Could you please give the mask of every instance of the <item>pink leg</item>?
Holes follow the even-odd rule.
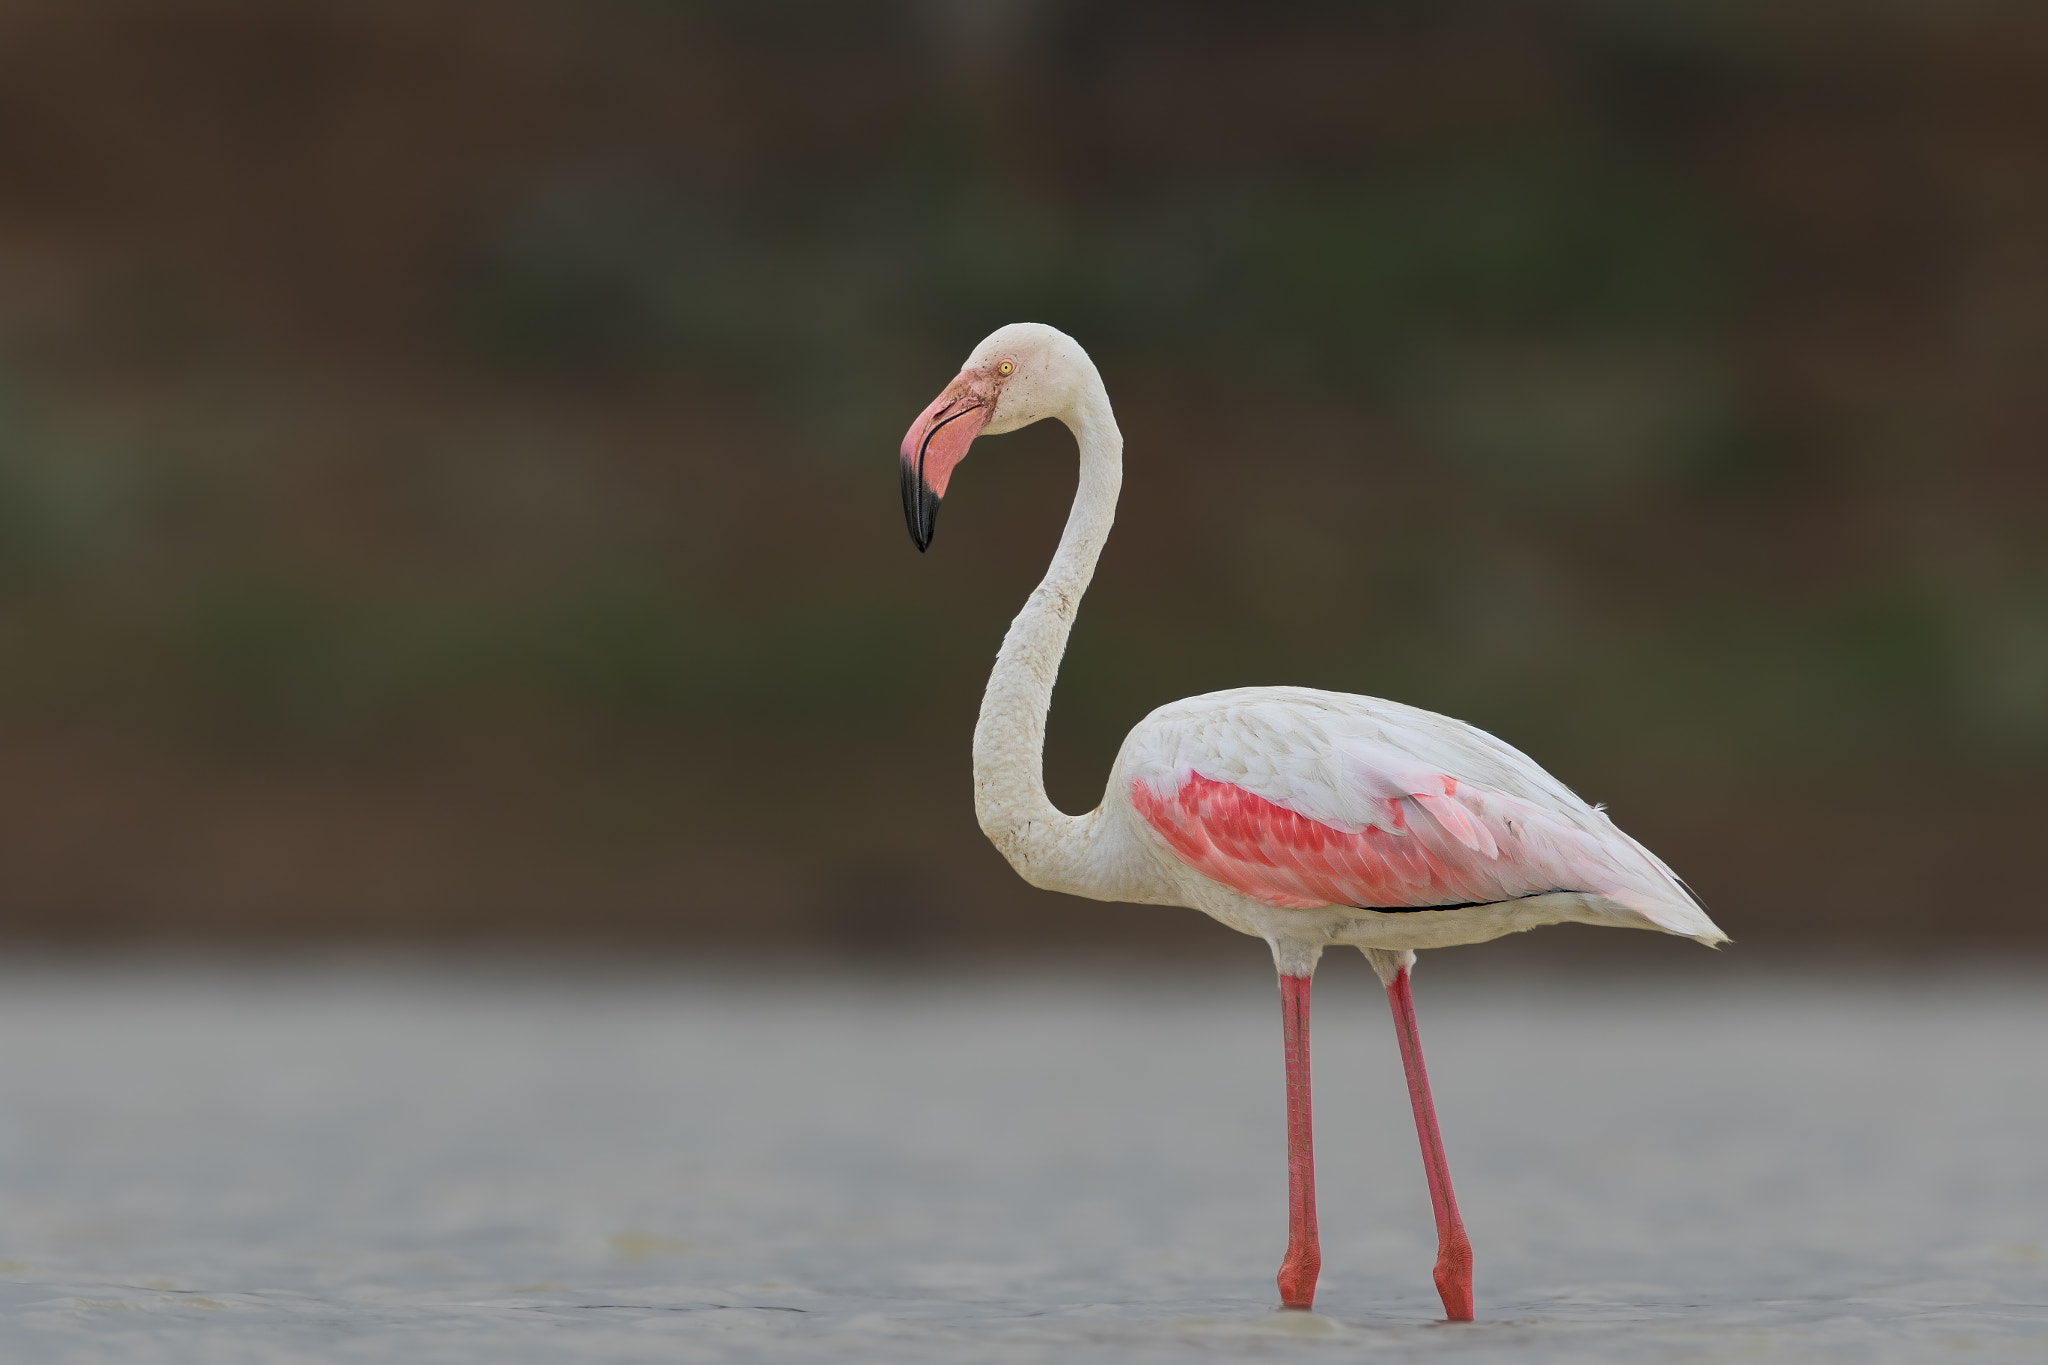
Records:
[[[1289,1246],[1277,1278],[1283,1308],[1311,1309],[1321,1266],[1315,1207],[1310,1072],[1309,1023],[1311,978],[1280,975],[1284,1031],[1289,1181]]]
[[[1435,1113],[1414,1014],[1409,970],[1403,967],[1387,985],[1439,1235],[1439,1253],[1434,1276],[1449,1321],[1468,1321],[1473,1318],[1472,1251],[1457,1209]]]

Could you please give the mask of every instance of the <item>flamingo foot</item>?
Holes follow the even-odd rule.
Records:
[[[1319,1249],[1312,1247],[1290,1249],[1278,1273],[1277,1280],[1282,1309],[1311,1310],[1319,1277],[1320,1263]]]
[[[1441,1246],[1433,1277],[1449,1321],[1472,1321],[1474,1317],[1473,1270],[1473,1255],[1469,1242],[1460,1230],[1454,1238],[1446,1239]]]

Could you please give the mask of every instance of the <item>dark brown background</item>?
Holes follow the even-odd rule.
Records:
[[[1130,444],[1125,511],[1074,640],[1052,724],[1051,787],[1069,809],[1091,805],[1121,732],[1158,702],[1222,685],[1284,681],[1383,694],[1467,717],[1524,747],[1668,856],[1740,940],[2040,939],[2048,694],[2048,13],[2032,4],[1550,4],[741,3],[72,3],[0,4],[0,919],[16,937],[389,940],[451,935],[839,945],[1200,942],[1224,932],[1190,914],[1059,900],[1017,885],[972,823],[967,733],[994,642],[1050,551],[1072,483],[1069,443],[1051,430],[985,443],[959,478],[931,555],[911,550],[895,503],[895,441],[980,335],[1018,317],[1066,327],[1102,362]]]

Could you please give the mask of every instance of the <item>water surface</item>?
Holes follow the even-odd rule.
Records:
[[[1453,1169],[1478,1258],[1479,1323],[1437,1324],[1427,1197],[1382,999],[1355,965],[1319,977],[1315,1043],[1324,1275],[1315,1315],[1270,1310],[1285,1227],[1277,999],[1261,970],[1144,976],[753,974],[157,965],[20,967],[0,979],[0,1359],[30,1361],[1134,1361],[2031,1361],[2048,1356],[2048,994],[2030,974],[1952,973],[1929,979],[1696,972],[1668,978],[1435,973],[1426,962],[1416,990]]]

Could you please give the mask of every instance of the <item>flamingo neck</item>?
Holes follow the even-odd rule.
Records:
[[[1007,631],[986,690],[974,736],[973,761],[977,816],[984,832],[1025,880],[1043,888],[1099,897],[1106,891],[1095,872],[1097,811],[1081,817],[1068,816],[1051,804],[1043,781],[1043,746],[1052,692],[1077,609],[1110,532],[1121,482],[1122,438],[1098,375],[1072,409],[1060,416],[1076,436],[1079,452],[1079,485],[1062,538],[1047,571]]]

